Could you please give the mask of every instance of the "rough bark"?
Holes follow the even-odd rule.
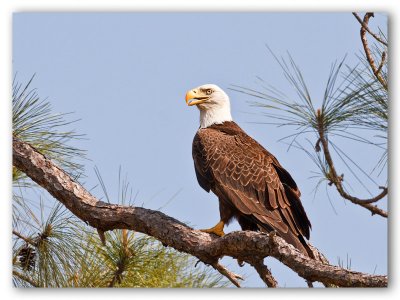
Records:
[[[360,17],[359,17],[357,13],[354,12],[352,13],[360,24],[370,35],[374,37],[377,41],[386,46],[388,46],[388,43],[379,37],[377,34],[373,33]]]
[[[125,206],[105,203],[92,196],[88,191],[50,160],[40,153],[30,145],[16,138],[13,138],[13,165],[26,174],[34,181],[44,188],[54,197],[68,208],[72,213],[91,226],[103,232],[115,229],[129,229],[144,233],[157,239],[164,245],[195,256],[205,263],[223,271],[228,278],[233,282],[240,277],[228,271],[218,263],[220,257],[229,256],[258,267],[258,272],[269,276],[266,271],[259,263],[264,258],[268,256],[274,257],[296,272],[300,276],[309,281],[319,281],[327,285],[334,285],[342,287],[387,287],[387,276],[371,275],[348,270],[306,257],[291,245],[278,236],[248,231],[242,231],[230,233],[222,237],[218,237],[193,229],[179,221],[160,212],[139,207]],[[254,261],[255,257],[259,259],[258,263]]]

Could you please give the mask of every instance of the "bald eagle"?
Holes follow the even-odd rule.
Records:
[[[200,126],[193,140],[192,151],[196,175],[199,185],[207,192],[211,191],[219,198],[220,221],[213,227],[202,231],[220,236],[224,235],[223,227],[233,219],[237,220],[243,230],[248,230],[266,232],[274,231],[280,236],[307,256],[314,257],[311,250],[304,238],[309,239],[311,224],[300,200],[300,192],[293,178],[281,165],[275,157],[256,141],[248,135],[232,120],[229,97],[222,89],[213,84],[206,84],[188,91],[186,95],[186,102],[188,106],[196,105],[200,112]]]

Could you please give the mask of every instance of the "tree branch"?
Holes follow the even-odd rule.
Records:
[[[384,64],[386,61],[386,53],[384,50],[382,53],[380,65],[378,66],[377,73],[380,73],[382,69]]]
[[[39,285],[34,281],[32,279],[17,271],[13,270],[13,276],[15,276],[24,281],[28,283],[32,286],[35,287],[39,287]]]
[[[357,13],[353,12],[352,14],[354,15],[357,20],[365,30],[379,42],[386,46],[388,46],[388,43],[383,40],[376,34],[371,31],[367,25],[362,20],[358,15]]]
[[[226,277],[237,287],[241,287],[239,281],[237,280],[243,280],[243,278],[241,276],[230,271],[222,265],[217,261],[217,262],[216,262],[212,264],[213,268],[217,270],[218,272]]]
[[[229,256],[249,263],[248,256],[263,258],[269,256],[276,258],[308,281],[319,281],[325,284],[332,284],[345,287],[387,287],[387,276],[365,274],[348,270],[306,257],[295,248],[279,237],[258,232],[246,231],[232,232],[220,238],[191,228],[179,221],[160,212],[139,207],[125,206],[105,203],[97,199],[61,169],[30,145],[14,137],[13,142],[13,165],[26,174],[34,181],[43,187],[54,197],[63,204],[75,215],[88,224],[103,231],[118,229],[131,229],[149,235],[157,239],[164,245],[172,247],[177,250],[191,254],[207,264],[218,267],[218,260],[224,256]]]
[[[36,242],[30,238],[24,236],[18,232],[14,230],[13,229],[12,233],[19,238],[23,240],[27,243],[35,247],[37,247],[37,242]]]
[[[261,258],[256,259],[249,259],[248,261],[255,269],[258,273],[260,277],[268,287],[274,288],[278,287],[278,283],[276,280],[273,276],[271,272],[268,268],[263,262],[263,258]]]
[[[372,215],[376,214],[381,216],[387,218],[388,216],[387,212],[383,210],[372,204],[380,200],[386,196],[388,192],[388,187],[382,187],[382,192],[376,196],[370,199],[360,199],[349,194],[344,190],[342,183],[343,179],[343,175],[339,176],[337,172],[331,155],[329,150],[328,141],[325,134],[324,127],[324,118],[323,114],[319,108],[316,115],[317,122],[319,139],[317,144],[321,143],[325,158],[327,163],[329,167],[329,179],[335,186],[340,195],[344,198],[355,204],[359,205],[369,210],[372,214]],[[318,151],[317,147],[315,151]]]
[[[387,91],[388,88],[386,80],[382,77],[381,71],[381,67],[379,68],[376,67],[374,59],[369,48],[367,39],[366,34],[368,26],[369,19],[375,15],[372,13],[366,13],[362,22],[362,26],[360,30],[360,33],[361,39],[366,56],[369,64],[374,74],[378,80]],[[386,58],[386,54],[387,53],[383,52],[381,60],[381,65],[383,65],[384,61]]]

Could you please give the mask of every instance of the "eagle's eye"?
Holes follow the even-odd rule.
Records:
[[[207,89],[206,91],[206,95],[211,95],[213,91],[211,90],[213,89]]]

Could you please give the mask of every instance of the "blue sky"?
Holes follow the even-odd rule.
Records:
[[[230,90],[233,84],[257,88],[256,76],[262,77],[266,82],[294,96],[277,63],[265,48],[267,43],[279,57],[289,51],[301,69],[316,103],[320,102],[332,62],[341,59],[347,54],[347,64],[354,65],[357,61],[355,54],[360,52],[359,25],[350,13],[91,13],[16,13],[13,20],[13,71],[20,82],[25,82],[36,72],[34,84],[42,98],[48,97],[56,112],[75,112],[74,117],[82,120],[73,125],[78,132],[86,134],[89,139],[75,144],[87,150],[90,161],[86,162],[86,187],[93,187],[97,182],[93,167],[98,166],[111,195],[117,196],[118,172],[120,164],[133,187],[134,193],[138,192],[136,204],[155,209],[161,207],[174,195],[179,192],[162,210],[168,214],[197,228],[207,228],[215,224],[219,216],[216,197],[203,191],[197,184],[191,156],[191,143],[198,126],[199,115],[196,108],[186,106],[184,99],[186,91],[201,84],[214,83],[225,89],[231,98],[233,118],[242,128],[274,154],[295,179],[302,192],[302,201],[313,225],[311,240],[334,264],[349,257],[354,270],[380,274],[387,273],[387,221],[340,199],[333,188],[327,189],[336,212],[331,207],[324,187],[314,196],[315,179],[310,178],[315,168],[305,154],[295,149],[287,150],[287,145],[277,141],[282,137],[294,133],[293,128],[278,127],[258,123],[268,121],[261,115],[262,111],[249,105],[250,97]],[[303,280],[273,259],[266,260],[281,286],[306,286]],[[349,145],[339,141],[350,155],[357,158],[370,171],[379,152],[357,145]],[[257,274],[249,267],[239,268],[233,260],[225,259],[231,268],[247,277],[244,286],[263,286]],[[386,30],[386,15],[378,14],[371,22]],[[355,192],[362,196],[369,196],[354,185]],[[227,231],[239,229],[236,224],[231,224]],[[387,178],[383,175],[377,179],[383,185]],[[92,192],[97,196],[103,195],[99,188]],[[372,193],[376,192],[376,187],[371,187]]]

